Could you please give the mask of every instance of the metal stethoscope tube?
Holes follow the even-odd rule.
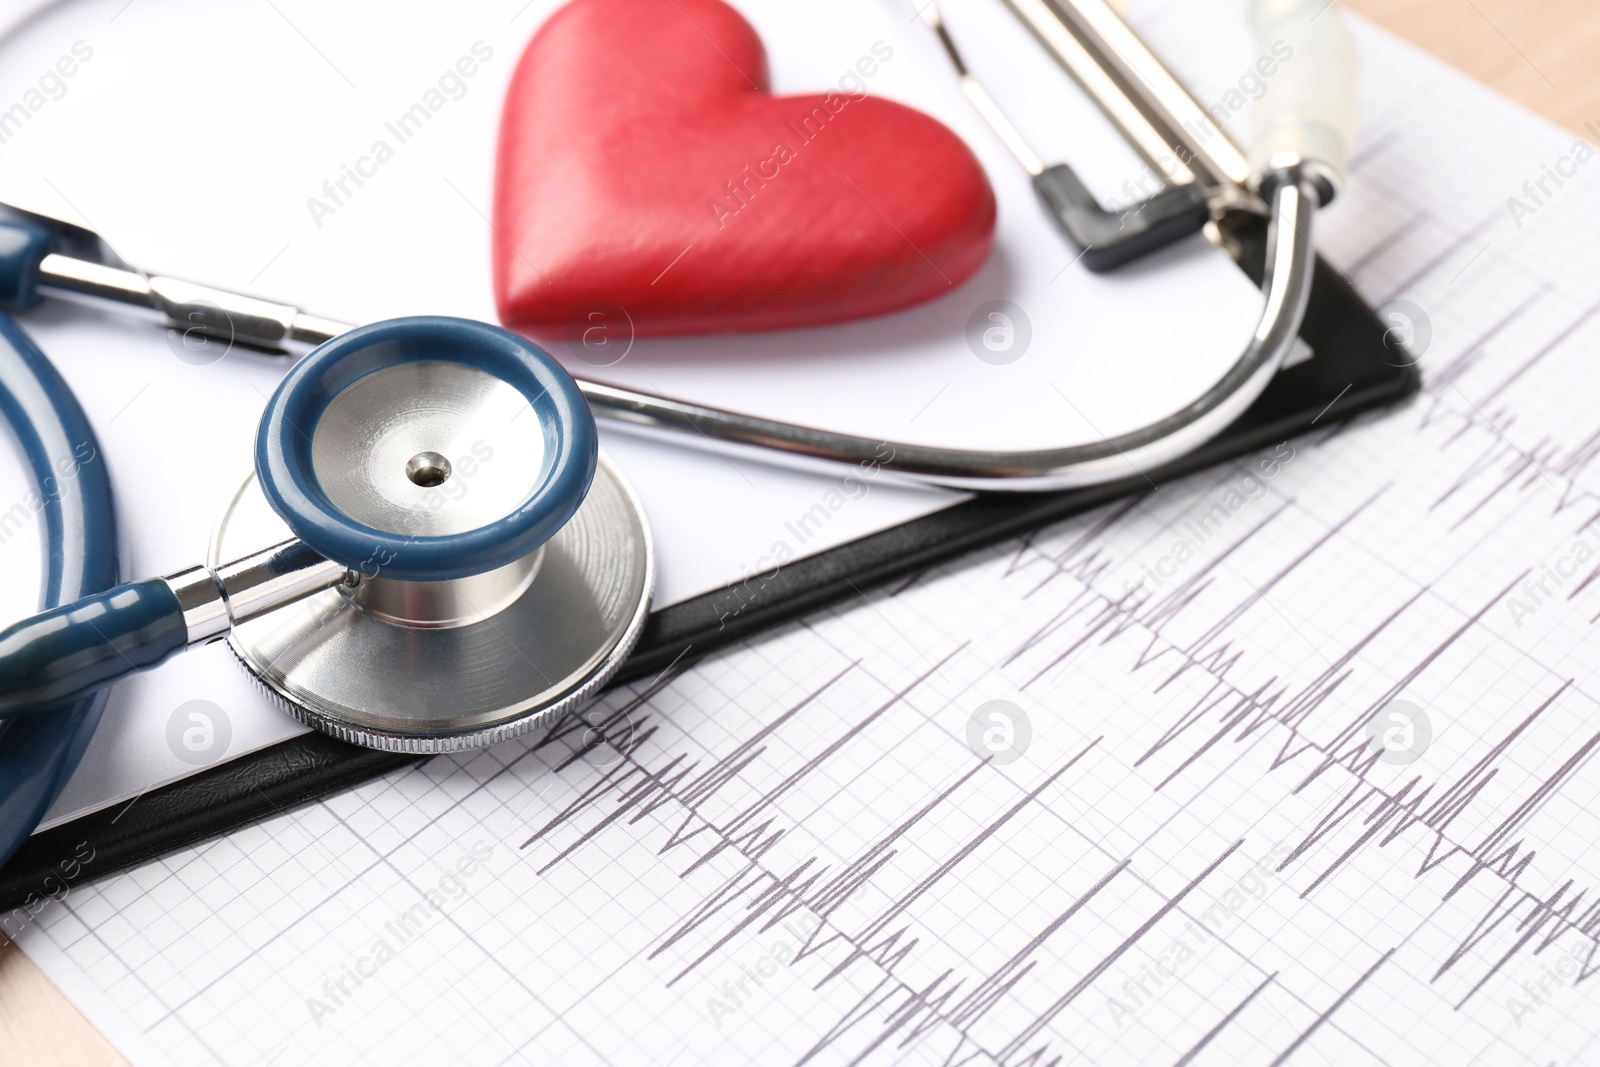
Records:
[[[1297,166],[1270,173],[1262,184],[1272,192],[1263,306],[1259,321],[1238,360],[1217,382],[1183,408],[1136,430],[1096,442],[1057,448],[1020,451],[956,449],[879,440],[793,424],[580,379],[579,388],[595,414],[641,430],[671,432],[679,443],[715,442],[845,464],[878,463],[884,471],[917,481],[969,490],[1033,491],[1072,488],[1135,476],[1185,455],[1233,422],[1257,397],[1279,369],[1298,332],[1308,299],[1315,253],[1310,237],[1313,213],[1323,197],[1322,184]],[[39,289],[42,294],[115,303],[151,311],[179,327],[201,326],[240,342],[289,350],[319,344],[352,329],[349,325],[307,314],[293,306],[268,302],[217,289],[53,253],[40,263]]]
[[[711,439],[740,446],[756,446],[844,464],[877,463],[887,472],[939,486],[986,491],[1036,491],[1066,489],[1138,476],[1187,454],[1230,424],[1253,402],[1277,372],[1297,335],[1308,300],[1315,254],[1308,232],[1319,195],[1312,181],[1285,175],[1274,193],[1263,311],[1242,355],[1218,381],[1182,409],[1138,429],[1093,443],[1038,450],[972,450],[889,442],[801,426],[594,383],[580,382],[580,388],[597,414],[638,428],[675,432],[680,440]]]

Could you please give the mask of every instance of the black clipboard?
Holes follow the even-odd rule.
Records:
[[[636,647],[611,684],[650,678],[876,586],[911,576],[963,553],[1000,542],[1214,465],[1409,397],[1417,392],[1421,377],[1382,322],[1342,276],[1319,257],[1301,335],[1315,357],[1279,373],[1258,400],[1222,434],[1175,463],[1113,483],[1063,492],[982,495],[910,522],[791,563],[769,577],[741,582],[653,612]],[[313,732],[254,752],[148,792],[125,805],[113,805],[31,836],[0,871],[0,932],[15,931],[38,909],[76,884],[120,871],[432,757],[362,749]],[[1259,285],[1265,256],[1267,222],[1261,219],[1238,231],[1241,266]]]

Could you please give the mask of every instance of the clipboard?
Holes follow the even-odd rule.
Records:
[[[1382,321],[1337,271],[1319,257],[1301,335],[1314,357],[1281,371],[1257,401],[1223,433],[1177,462],[1112,483],[1061,492],[981,495],[909,522],[788,564],[770,575],[748,579],[653,612],[637,646],[611,685],[642,681],[660,687],[687,664],[810,613],[922,572],[975,550],[994,545],[1126,497],[1154,492],[1161,485],[1293,437],[1336,428],[1356,415],[1401,402],[1417,392],[1421,376]],[[0,871],[0,933],[14,933],[34,913],[78,884],[140,864],[431,758],[359,748],[312,732],[259,750],[143,794],[127,804],[102,809],[33,835]],[[1259,285],[1265,260],[1266,220],[1239,229],[1240,267]]]

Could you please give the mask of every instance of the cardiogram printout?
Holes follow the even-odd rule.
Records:
[[[71,892],[25,925],[20,945],[133,1063],[988,1064],[1550,1064],[1600,1061],[1600,825],[1597,483],[1600,201],[1592,150],[1362,23],[1364,130],[1347,190],[1318,223],[1319,245],[1409,339],[1425,370],[1425,393],[1409,406],[1307,436],[881,590],[723,654],[611,694],[588,715],[527,739],[426,764]],[[1169,0],[1134,6],[1137,22],[1208,103],[1260,90],[1244,20]]]

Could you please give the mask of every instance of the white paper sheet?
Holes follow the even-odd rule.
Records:
[[[489,274],[491,155],[501,96],[520,50],[554,3],[281,3],[221,6],[193,0],[83,0],[52,6],[0,45],[0,101],[19,100],[73,46],[89,54],[0,148],[0,199],[94,226],[138,266],[285,300],[351,322],[429,311],[493,319]],[[596,371],[556,349],[579,372],[699,400],[894,440],[1022,446],[1092,440],[1176,409],[1226,369],[1252,327],[1260,297],[1239,272],[1198,238],[1109,279],[1086,273],[1039,208],[1026,178],[969,109],[926,28],[889,1],[761,2],[740,3],[767,41],[778,92],[825,90],[880,39],[894,49],[868,90],[927,109],[960,133],[981,157],[1001,202],[996,253],[975,279],[931,304],[869,322],[778,334],[637,342],[622,363]],[[221,505],[248,468],[254,421],[282,368],[237,352],[207,366],[185,363],[162,332],[68,309],[46,308],[25,322],[72,383],[101,434],[117,483],[132,570],[142,578],[198,563]],[[672,603],[767,568],[779,554],[808,555],[946,506],[954,494],[872,481],[839,489],[839,475],[812,475],[607,433],[603,438],[643,495],[661,553],[657,604]],[[166,741],[168,721],[187,700],[208,699],[230,719],[232,740],[212,758],[236,755],[299,731],[253,692],[218,646],[123,685],[80,771],[49,817],[54,822],[192,772]],[[993,70],[1006,104],[1052,158],[1070,158],[1111,195],[1138,164],[1094,110],[990,0],[956,0],[951,20],[967,25],[973,61]],[[387,133],[383,127],[479,41],[492,53],[436,116],[335,213],[314,218],[306,202]],[[965,343],[965,324],[980,304],[1003,297],[1024,309],[1034,333],[1030,350],[1007,366],[979,361]],[[0,618],[32,611],[38,555],[32,525],[0,546],[10,578],[0,589]],[[28,489],[16,461],[0,469],[0,501],[22,501]],[[799,539],[788,527],[825,500],[828,522]]]
[[[600,715],[560,733],[430,763],[72,892],[22,930],[22,947],[133,1063],[808,1063],[1541,1064],[1595,1059],[1599,816],[1595,500],[1600,184],[1589,160],[1517,225],[1506,200],[1573,151],[1573,139],[1388,36],[1361,25],[1366,124],[1344,200],[1318,219],[1324,249],[1374,301],[1423,347],[1424,394],[1406,408],[1328,430],[987,552],[604,701]],[[1220,99],[1253,58],[1238,25],[1172,1],[1138,7],[1146,32],[1206,99]],[[1012,732],[986,714],[1009,702]]]

